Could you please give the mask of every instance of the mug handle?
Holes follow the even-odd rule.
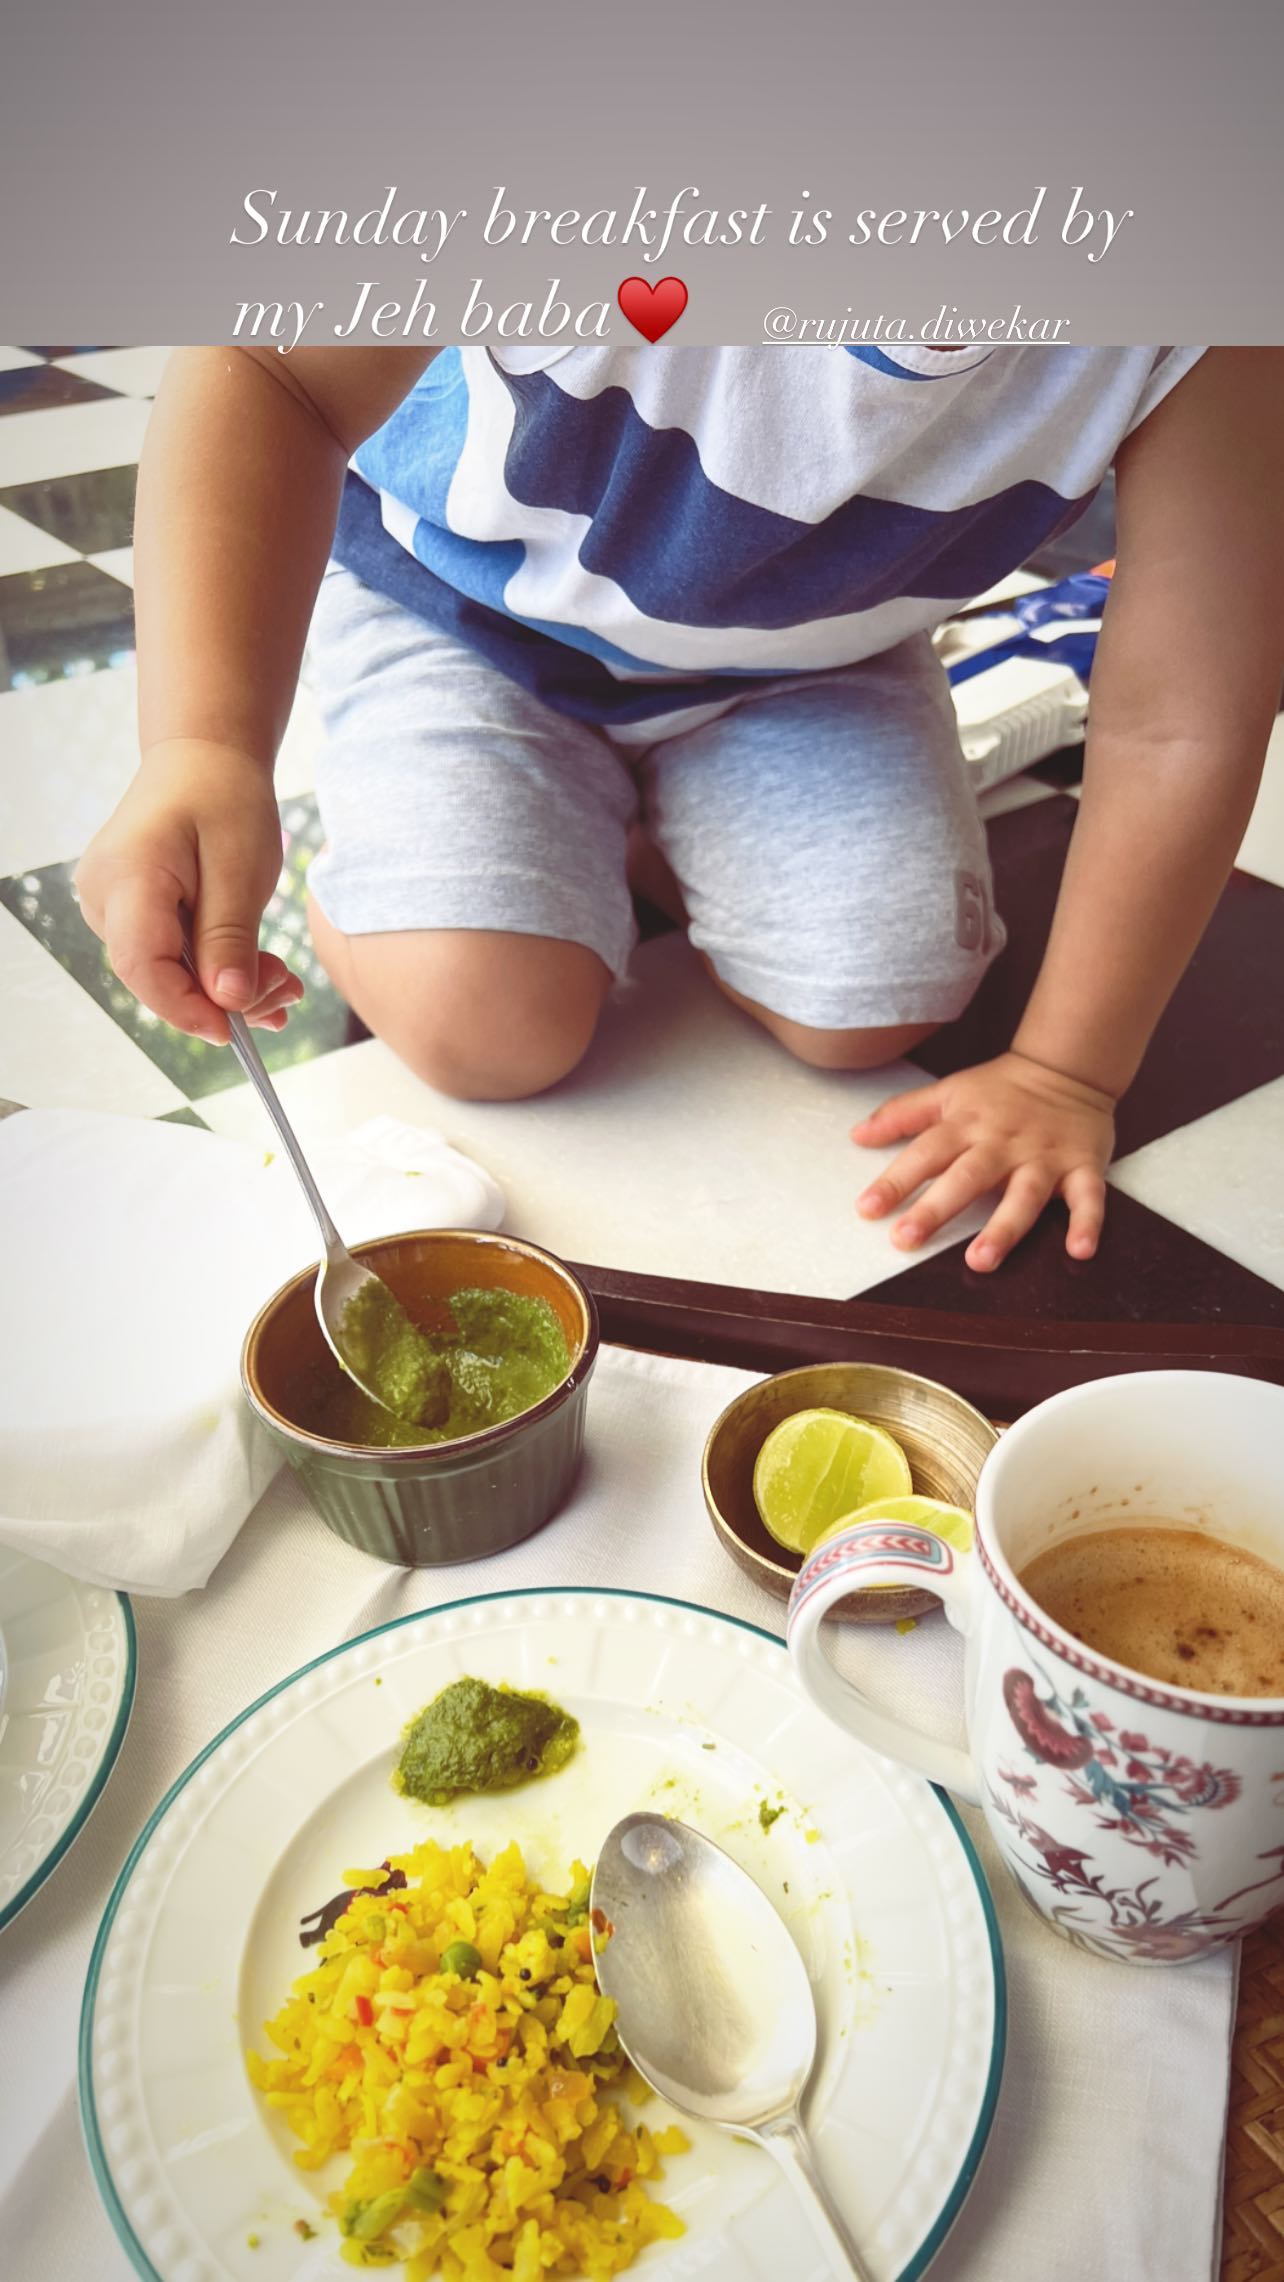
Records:
[[[821,1639],[822,1618],[832,1606],[854,1591],[880,1586],[929,1590],[940,1597],[951,1625],[966,1635],[972,1604],[972,1568],[960,1566],[955,1549],[930,1529],[872,1519],[830,1536],[817,1547],[799,1573],[790,1596],[786,1635],[788,1648],[805,1691],[828,1716],[876,1752],[900,1762],[974,1806],[982,1804],[977,1768],[968,1752],[934,1738],[876,1707],[861,1689],[840,1674],[826,1654]]]

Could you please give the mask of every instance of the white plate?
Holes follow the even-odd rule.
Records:
[[[729,1850],[768,1890],[801,1946],[816,1993],[822,2042],[808,2109],[821,2163],[878,2282],[921,2275],[966,2195],[992,2120],[1003,2059],[1003,1969],[991,1902],[968,1841],[945,1800],[899,1769],[862,1753],[804,1701],[778,1639],[685,1603],[622,1593],[565,1590],[474,1598],[385,1626],[303,1668],[225,1730],[171,1790],[136,1843],[108,1907],[90,1968],[81,2032],[81,2106],[96,2179],[126,2250],[151,2282],[317,2282],[350,2274],[320,2204],[345,2167],[309,2177],[292,2165],[289,2139],[251,2091],[242,2054],[308,1961],[297,1922],[342,1887],[345,1867],[377,1862],[428,1834],[472,1839],[483,1858],[515,1836],[542,1878],[592,1856],[619,1815],[652,1804],[694,1823]],[[434,1812],[397,1797],[388,1781],[400,1729],[444,1684],[465,1674],[548,1690],[581,1720],[584,1747],[554,1780]],[[809,2282],[825,2273],[770,2158],[718,2132],[691,2126],[692,2153],[668,2162],[662,2193],[689,2224],[683,2241],[652,2246],[637,2265],[653,2282],[697,2275],[719,2282]],[[757,1808],[783,1795],[788,1811],[764,1832]],[[306,2243],[292,2229],[301,2216],[322,2230]]]
[[[114,1764],[127,1724],[134,1691],[136,1660],[133,1616],[125,1596],[78,1582],[20,1553],[0,1553],[0,1928],[26,1905],[83,1828]]]

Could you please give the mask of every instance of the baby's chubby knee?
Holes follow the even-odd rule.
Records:
[[[516,1100],[545,1092],[573,1072],[591,1043],[610,977],[598,956],[579,944],[511,934],[454,932],[426,940],[411,1002],[395,1032],[383,1030],[390,1044],[422,1079],[440,1092],[462,1100]]]
[[[458,929],[357,936],[339,935],[314,905],[310,914],[315,944],[334,981],[365,1022],[416,1075],[439,1092],[461,1100],[516,1100],[547,1091],[575,1069],[591,1042],[611,977],[602,960],[585,945],[506,932]]]
[[[548,1091],[576,1069],[593,1038],[597,1010],[575,1014],[564,1009],[552,1010],[518,1028],[502,1022],[479,1029],[466,1019],[453,1018],[448,1007],[416,1021],[398,1041],[389,1041],[410,1069],[437,1092],[460,1101],[517,1101]]]

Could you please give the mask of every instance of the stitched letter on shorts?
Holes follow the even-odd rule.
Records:
[[[960,947],[966,951],[975,951],[982,948],[986,931],[986,899],[982,883],[977,876],[965,871],[958,871],[955,876],[956,884],[956,938]]]

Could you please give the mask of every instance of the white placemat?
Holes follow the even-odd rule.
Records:
[[[233,1714],[310,1656],[385,1619],[476,1592],[566,1584],[634,1588],[694,1600],[779,1631],[783,1611],[738,1571],[718,1546],[703,1510],[698,1459],[710,1423],[748,1374],[605,1350],[591,1389],[587,1465],[569,1508],[542,1534],[496,1559],[439,1572],[389,1572],[329,1535],[287,1474],[275,1481],[203,1593],[136,1604],[141,1662],[133,1725],[102,1803],[80,1841],[0,1945],[0,2233],[8,2282],[125,2282],[132,2271],[94,2197],[75,2112],[76,2031],[91,1942],[113,1881],[146,1817],[183,1766]],[[933,2282],[1018,2282],[1083,2274],[1096,2282],[1209,2282],[1217,2264],[1220,2162],[1234,1996],[1233,1960],[1149,1971],[1095,1961],[1043,1928],[1009,1888],[975,1815],[967,1816],[998,1901],[1008,1972],[1010,2020],[1004,2087],[989,2150],[972,2198],[932,2270]],[[864,1636],[856,1648],[904,1704],[934,1705],[943,1725],[960,1658],[954,1639],[936,1618],[905,1635]]]

